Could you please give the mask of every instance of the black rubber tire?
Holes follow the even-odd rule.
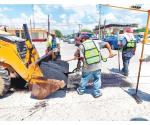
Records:
[[[17,89],[26,89],[26,84],[27,82],[19,76],[20,77],[15,78],[11,78],[11,87]]]
[[[1,97],[5,95],[9,90],[11,85],[11,80],[10,82],[9,74],[8,70],[7,70],[2,67],[0,67],[0,95]]]
[[[50,65],[48,63],[42,62],[40,66],[41,71],[42,70],[44,77],[51,79],[61,80],[65,80],[64,81],[67,85],[68,80],[67,75],[64,74],[63,71],[54,67],[50,67]]]

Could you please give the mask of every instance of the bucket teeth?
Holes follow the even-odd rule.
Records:
[[[45,80],[38,82],[35,83],[30,85],[31,92],[31,96],[38,99],[43,99],[45,98],[59,89],[64,87],[65,85],[64,81],[57,80],[51,79],[47,79],[45,82]]]

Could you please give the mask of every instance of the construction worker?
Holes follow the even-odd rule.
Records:
[[[46,53],[47,53],[52,50],[53,52],[52,57],[51,55],[50,60],[54,60],[61,59],[60,50],[60,44],[59,40],[56,36],[56,35],[55,31],[51,31],[50,35],[49,33],[48,35],[47,44]]]
[[[101,96],[102,94],[101,89],[100,91],[101,87],[101,57],[99,52],[100,48],[100,44],[97,43],[99,42],[94,42],[94,41],[89,39],[89,37],[85,35],[81,39],[81,45],[79,47],[80,57],[75,57],[78,58],[82,59],[83,63],[82,72],[82,76],[80,84],[80,87],[78,88],[77,89],[78,94],[81,95],[85,93],[85,90],[89,80],[92,78],[93,78],[93,85],[94,89],[93,93],[93,97],[97,98]]]
[[[135,55],[136,45],[136,41],[133,34],[133,29],[129,27],[128,27],[124,29],[124,33],[120,35],[119,39],[118,44],[122,49],[122,57],[123,63],[122,74],[126,76],[128,76],[129,72],[128,66],[129,68],[130,59]]]

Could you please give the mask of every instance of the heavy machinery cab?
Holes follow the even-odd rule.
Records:
[[[0,39],[4,41],[13,43],[25,41],[26,40],[19,37],[15,36],[7,35],[0,34]]]
[[[8,42],[14,44],[16,44],[17,48],[17,50],[22,60],[23,59],[24,59],[26,55],[27,51],[26,42],[25,44],[25,39],[20,38],[15,36],[5,35],[0,35],[0,40],[2,40],[4,42]]]

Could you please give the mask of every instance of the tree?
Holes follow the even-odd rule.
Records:
[[[54,31],[55,31],[57,37],[60,38],[63,36],[60,30],[55,29]]]
[[[86,32],[93,33],[91,30],[87,29],[82,29],[81,32]]]
[[[138,33],[141,32],[145,32],[146,28],[144,27],[142,28],[140,28],[136,30],[134,31]],[[150,34],[150,29],[148,33]]]

